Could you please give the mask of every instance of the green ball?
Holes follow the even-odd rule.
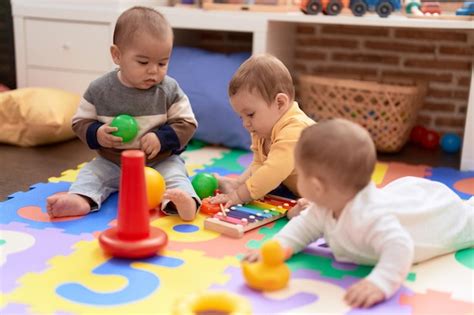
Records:
[[[194,177],[192,181],[192,185],[198,196],[202,199],[212,196],[213,196],[215,191],[218,187],[218,182],[217,180],[212,174],[203,172],[204,173],[199,173]]]
[[[137,135],[138,131],[138,125],[135,119],[129,115],[123,114],[115,117],[110,124],[110,126],[118,128],[118,130],[112,133],[114,136],[121,137],[124,143],[131,141]]]

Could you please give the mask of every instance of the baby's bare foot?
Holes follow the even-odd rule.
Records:
[[[176,189],[170,189],[166,191],[164,195],[164,199],[169,199],[175,206],[181,219],[185,221],[190,221],[194,220],[196,214],[197,206],[195,201],[190,195],[183,191],[175,188]]]
[[[235,190],[239,185],[238,179],[229,177],[222,176],[215,174],[214,175],[218,181],[219,190],[223,193],[229,193]]]
[[[84,215],[90,212],[91,207],[89,203],[86,198],[76,194],[68,193],[57,193],[47,198],[47,203],[46,208],[48,213],[50,217],[56,217],[75,216]]]

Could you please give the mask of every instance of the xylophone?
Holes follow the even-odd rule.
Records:
[[[236,205],[229,208],[231,209],[221,209],[224,211],[219,211],[219,205],[211,205],[204,199],[201,212],[212,214],[212,217],[208,218],[204,221],[204,228],[221,233],[228,236],[236,238],[241,238],[245,232],[274,221],[286,215],[287,211],[296,204],[295,200],[273,195],[267,195],[262,199],[256,200],[243,205]]]

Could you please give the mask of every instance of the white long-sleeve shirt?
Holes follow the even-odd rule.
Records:
[[[338,220],[334,219],[331,211],[313,204],[290,221],[275,237],[285,247],[290,247],[295,254],[319,238],[324,237],[337,260],[375,266],[367,279],[377,285],[385,294],[386,298],[391,297],[401,285],[406,277],[412,264],[464,248],[474,246],[474,197],[467,201],[462,200],[444,184],[420,178],[406,177],[394,181],[380,190],[372,182],[356,195],[344,208]]]

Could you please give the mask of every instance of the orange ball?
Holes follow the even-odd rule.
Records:
[[[149,209],[154,209],[161,203],[166,187],[165,181],[161,174],[153,168],[149,167],[145,167],[145,177],[147,198]]]

